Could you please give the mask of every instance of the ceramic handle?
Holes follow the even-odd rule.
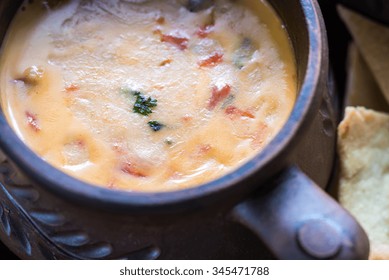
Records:
[[[251,230],[264,241],[275,256],[280,259],[367,259],[369,254],[369,244],[367,236],[361,227],[352,216],[297,168],[292,167],[281,174],[272,184],[269,192],[248,200],[235,207],[232,213],[235,220]]]

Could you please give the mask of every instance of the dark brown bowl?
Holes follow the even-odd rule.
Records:
[[[30,259],[211,259],[261,258],[264,243],[275,258],[288,259],[367,259],[369,248],[367,237],[361,228],[350,215],[322,190],[327,185],[332,172],[335,152],[337,114],[336,99],[328,72],[327,40],[321,14],[315,0],[272,0],[271,3],[282,19],[288,31],[294,48],[298,69],[299,96],[290,118],[275,139],[258,155],[239,169],[219,179],[192,189],[167,193],[130,193],[98,188],[70,177],[47,164],[26,147],[13,131],[0,112],[0,150],[5,156],[0,158],[0,238],[19,258]],[[8,25],[22,1],[2,0],[0,4],[0,38],[4,38]]]

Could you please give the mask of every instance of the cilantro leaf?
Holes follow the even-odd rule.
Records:
[[[141,92],[137,91],[131,91],[127,92],[127,91],[124,93],[130,93],[136,97],[136,100],[133,108],[133,112],[146,116],[151,115],[149,114],[153,113],[152,108],[156,107],[158,101],[152,97],[148,97],[142,94]]]
[[[164,129],[165,125],[160,123],[157,121],[152,121],[148,122],[148,123],[152,130],[156,131],[154,132],[160,131],[163,127]]]

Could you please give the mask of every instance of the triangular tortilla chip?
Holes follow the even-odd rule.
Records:
[[[348,63],[348,78],[347,85],[346,96],[345,100],[346,106],[361,106],[378,111],[389,112],[389,105],[386,101],[379,88],[371,72],[363,58],[354,44],[352,43],[349,48]]]
[[[341,165],[341,169],[339,191],[339,200],[342,205],[352,213],[361,224],[367,233],[371,244],[371,259],[389,259],[389,114],[380,113],[360,107],[357,108],[347,107],[345,118],[340,125],[338,131],[339,142],[338,147]]]
[[[341,6],[338,6],[338,10],[341,17],[346,24],[353,37],[356,44],[372,72],[377,82],[387,101],[389,102],[389,27],[380,24],[366,18]]]

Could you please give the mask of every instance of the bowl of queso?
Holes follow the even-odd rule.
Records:
[[[321,190],[329,182],[334,155],[336,116],[335,100],[328,82],[328,63],[325,34],[320,12],[315,1],[241,1],[133,0],[36,0],[32,1],[3,1],[0,13],[9,15],[1,20],[2,47],[0,58],[0,179],[4,201],[0,206],[4,232],[3,241],[21,258],[105,259],[218,258],[257,257],[261,249],[241,245],[245,243],[257,243],[277,258],[365,258],[368,247],[364,233],[351,216]],[[356,246],[345,246],[350,236],[355,237]],[[243,230],[248,237],[243,241],[237,238]],[[224,239],[217,240],[219,232],[226,232]],[[25,226],[35,233],[17,230]],[[280,248],[279,239],[290,245]],[[231,243],[231,248],[221,249],[226,242]],[[23,218],[14,216],[20,211],[24,213]],[[311,242],[316,235],[321,242]],[[3,210],[14,207],[16,212]]]

